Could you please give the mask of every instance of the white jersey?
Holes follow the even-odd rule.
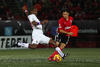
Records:
[[[35,26],[31,23],[34,21],[38,23],[40,23],[39,19],[37,18],[35,14],[32,14],[28,15],[28,18],[31,24],[33,31],[35,31],[39,33],[43,33],[42,29],[42,25],[40,24],[36,26]]]
[[[27,16],[29,17],[28,18],[31,24],[33,30],[32,35],[32,44],[37,44],[38,46],[39,42],[41,44],[46,43],[44,44],[48,44],[50,40],[51,39],[43,34],[42,25],[40,24],[36,26],[35,26],[31,23],[34,21],[38,23],[40,23],[39,19],[34,15],[36,14],[32,14]]]

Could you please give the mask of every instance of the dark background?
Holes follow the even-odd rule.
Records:
[[[35,7],[37,8],[39,13],[38,16],[38,17],[40,20],[47,19],[49,20],[49,22],[43,26],[44,34],[46,35],[54,38],[54,37],[57,33],[56,34],[56,29],[58,26],[58,20],[60,19],[61,15],[61,10],[62,8],[66,8],[70,9],[70,15],[74,18],[74,22],[73,23],[79,27],[79,30],[78,37],[74,38],[76,37],[71,38],[68,46],[66,47],[85,47],[92,48],[96,47],[96,48],[100,47],[100,7],[100,0],[0,0],[0,36],[13,36],[31,35],[32,30],[29,22],[26,15],[24,13],[22,9],[23,6],[27,6],[25,7],[29,9],[27,10],[30,11],[30,7]]]

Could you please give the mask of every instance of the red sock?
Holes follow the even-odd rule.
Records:
[[[54,61],[53,58],[56,54],[60,54],[56,51],[47,59],[50,61]],[[61,50],[62,52],[62,48],[60,48]]]
[[[53,58],[55,55],[55,54],[59,54],[58,53],[56,50],[48,59],[50,61],[54,61]]]
[[[55,54],[60,54],[56,51],[49,57],[54,57]],[[60,48],[61,50],[62,52],[62,48]]]
[[[59,54],[58,53],[56,50],[50,57],[54,57],[55,54]]]

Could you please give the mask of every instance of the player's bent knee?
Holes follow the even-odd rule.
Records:
[[[56,42],[56,45],[59,46],[59,42]]]
[[[66,44],[62,43],[61,42],[60,48],[62,48],[62,49],[66,47]]]

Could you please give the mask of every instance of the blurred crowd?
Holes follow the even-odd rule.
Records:
[[[99,10],[100,5],[100,1],[98,0],[99,1],[95,0],[45,0],[48,2],[43,2],[43,0],[38,0],[40,1],[36,1],[38,2],[34,5],[38,7],[36,8],[38,8],[40,12],[40,16],[41,18],[45,16],[46,17],[49,19],[53,20],[58,19],[62,16],[60,16],[61,14],[61,10],[62,8],[66,8],[66,7],[70,9],[70,15],[74,17],[74,19],[96,19],[100,17],[100,8]]]
[[[43,20],[42,19],[57,20],[61,17],[61,10],[62,8],[66,8],[70,9],[70,15],[74,17],[74,19],[79,20],[90,19],[94,20],[92,19],[96,19],[100,18],[100,7],[99,9],[100,5],[100,0],[30,0],[31,2],[31,6],[33,6],[38,9],[39,13],[38,15],[39,19]],[[3,17],[5,17],[3,18],[8,17],[5,19],[10,19],[8,18],[13,19],[13,18],[18,19],[19,17],[23,17],[20,19],[24,20],[23,19],[25,20],[25,17],[23,16],[13,16],[13,15],[9,9],[8,8],[4,9],[6,8],[2,6],[0,8],[0,20],[2,16]],[[25,3],[27,4],[23,3],[26,5],[30,5],[30,3]],[[22,0],[20,1],[24,2],[24,0]]]
[[[2,5],[1,7],[0,5],[0,20],[4,20],[13,19],[14,17],[9,8]]]

